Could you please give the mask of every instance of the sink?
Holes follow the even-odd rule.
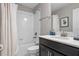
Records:
[[[65,37],[59,36],[55,35],[57,36],[48,36],[51,38],[62,39],[66,39],[69,40],[74,38],[72,37]]]
[[[61,39],[69,39],[69,37],[56,37],[54,38]]]
[[[45,37],[53,39],[57,39],[66,40],[73,40],[73,37],[65,37],[58,35],[45,35]]]

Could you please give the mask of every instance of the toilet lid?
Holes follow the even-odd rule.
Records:
[[[35,50],[39,49],[39,46],[32,46],[27,49],[29,50]]]

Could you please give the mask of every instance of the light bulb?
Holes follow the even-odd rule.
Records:
[[[27,21],[27,18],[24,18],[24,21]]]

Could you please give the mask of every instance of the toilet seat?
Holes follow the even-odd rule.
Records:
[[[35,50],[39,49],[39,46],[32,46],[27,49],[28,50]]]
[[[36,46],[32,46],[27,49],[29,55],[37,55],[35,54],[39,53],[39,46],[37,44]]]

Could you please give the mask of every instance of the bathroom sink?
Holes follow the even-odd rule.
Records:
[[[65,39],[70,40],[74,38],[72,37],[64,37],[56,35],[57,36],[47,36],[51,38],[61,39]]]
[[[46,37],[50,39],[51,38],[52,39],[56,39],[67,40],[73,40],[73,37],[65,37],[58,35],[45,35],[40,37],[45,37],[46,39]]]
[[[61,39],[69,39],[69,37],[56,37],[54,38]]]

